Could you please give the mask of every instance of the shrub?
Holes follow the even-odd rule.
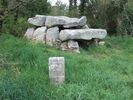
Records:
[[[4,22],[2,32],[4,33],[8,33],[12,34],[16,36],[21,36],[25,33],[26,29],[29,25],[27,22],[27,19],[22,17],[17,20],[17,22],[15,22],[14,18],[11,14],[10,16],[8,16]]]
[[[126,8],[128,9],[125,9],[121,16],[121,23],[118,30],[119,31],[122,33],[132,36],[133,36],[133,9]]]

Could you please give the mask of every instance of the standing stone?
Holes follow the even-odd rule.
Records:
[[[46,43],[51,46],[56,45],[55,43],[57,43],[55,42],[59,40],[59,28],[57,27],[52,27],[54,28],[50,28],[47,30],[46,37]]]
[[[50,57],[49,60],[49,73],[50,83],[52,84],[59,85],[57,84],[62,84],[65,80],[65,62],[64,57]]]
[[[33,34],[35,30],[34,28],[28,28],[24,36],[28,39],[32,39]]]
[[[46,35],[45,37],[47,28],[45,27],[39,27],[41,28],[37,28],[34,33],[32,39],[37,41],[45,43],[45,41]]]

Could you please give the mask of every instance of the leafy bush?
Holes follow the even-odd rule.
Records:
[[[124,34],[124,33],[128,35],[133,36],[133,9],[128,8],[126,9],[125,9],[123,13],[121,15],[121,23],[119,27],[120,32]]]
[[[27,22],[27,18],[24,18],[22,17],[17,20],[17,23],[14,19],[14,16],[11,15],[7,17],[4,22],[2,31],[5,33],[9,33],[14,35],[17,36],[23,36],[27,28],[28,26],[29,28],[29,24]]]

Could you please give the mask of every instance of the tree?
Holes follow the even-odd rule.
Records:
[[[86,0],[80,0],[80,13],[81,15],[85,15],[85,9],[86,5],[84,4],[86,4]]]
[[[1,33],[3,23],[6,17],[8,12],[7,9],[7,1],[3,0],[1,1],[0,2],[0,31]]]
[[[117,29],[119,25],[119,21],[118,23],[120,17],[118,16],[121,15],[124,10],[125,5],[127,4],[127,0],[123,0],[113,1],[111,0],[109,4],[108,3],[106,12],[107,16],[106,18],[107,22],[107,29],[111,36],[112,34],[117,35],[118,35]]]
[[[51,6],[50,3],[47,2],[47,0],[1,0],[0,3],[0,28],[1,28],[0,30],[4,29],[3,28],[3,24],[4,26],[5,30],[7,26],[10,26],[7,24],[12,24],[11,33],[15,34],[15,30],[13,27],[13,26],[17,24],[18,21],[22,18],[27,18],[33,16],[37,14],[47,14],[49,13],[49,9],[50,7],[48,6]],[[13,30],[14,30],[13,33],[12,30]],[[27,21],[26,19],[25,22]],[[10,18],[10,22],[9,20]]]
[[[80,9],[80,15],[83,16],[83,15],[87,16],[89,23],[92,28],[105,28],[107,29],[109,34],[111,35],[114,34],[112,35],[117,35],[119,33],[119,29],[117,28],[120,28],[120,20],[122,24],[123,23],[123,19],[121,17],[123,12],[126,11],[123,9],[127,6],[128,0],[80,0],[79,11]],[[126,16],[126,20],[127,19],[130,26],[133,27],[131,17],[128,16],[130,15]],[[127,15],[127,13],[124,14]],[[127,31],[129,30],[127,29],[126,29]],[[130,30],[131,31],[132,27]]]
[[[69,16],[74,16],[78,17],[79,16],[79,12],[78,8],[77,3],[78,0],[69,0]]]
[[[67,17],[68,12],[68,8],[66,4],[63,4],[60,0],[56,0],[58,1],[54,4],[56,5],[51,7],[50,15],[56,15],[54,16],[64,15],[62,16],[66,15]]]

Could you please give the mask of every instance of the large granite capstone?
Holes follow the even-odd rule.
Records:
[[[77,30],[73,29],[71,30],[69,29],[65,30],[63,30],[61,31],[59,36],[60,40],[64,41],[67,40],[73,40],[74,38],[74,40],[78,39],[83,40],[90,40],[94,38],[103,39],[106,37],[107,33],[107,31],[103,29],[75,29]]]
[[[44,26],[45,25],[46,17],[47,16],[41,15],[36,15],[35,17],[31,18],[28,19],[28,22],[33,25],[38,26]]]
[[[33,25],[38,26],[47,26],[48,27],[61,26],[65,28],[77,27],[86,25],[87,20],[88,19],[84,16],[79,19],[80,18],[72,18],[64,16],[52,16],[38,15],[34,16],[36,17],[30,18],[29,17],[28,22]]]

